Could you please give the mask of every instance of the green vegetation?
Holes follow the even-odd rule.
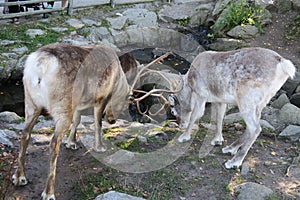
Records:
[[[39,47],[48,44],[52,43],[57,42],[59,37],[66,33],[59,33],[54,31],[49,28],[50,24],[45,24],[38,22],[34,22],[36,23],[28,23],[20,25],[3,25],[0,31],[0,38],[3,39],[9,40],[16,41],[14,44],[5,46],[2,48],[1,52],[8,52],[12,49],[18,47],[26,46],[28,47],[28,51],[31,52],[35,50]],[[30,38],[25,32],[29,29],[39,29],[44,30],[46,34],[38,36],[34,37],[36,38]]]
[[[163,169],[153,172],[142,174],[130,174],[122,172],[106,167],[105,167],[101,173],[91,176],[83,178],[80,182],[74,184],[74,191],[78,191],[78,195],[76,195],[78,199],[92,199],[99,195],[112,190],[125,193],[130,195],[137,196],[145,198],[152,200],[159,199],[173,199],[173,194],[179,194],[184,195],[184,191],[188,189],[189,186],[187,182],[184,181],[184,176],[179,173],[174,173],[174,169]]]
[[[188,26],[189,22],[190,22],[190,18],[188,17],[187,17],[183,19],[178,19],[177,18],[176,23],[182,26]]]
[[[263,11],[260,7],[253,6],[255,5],[249,3],[249,4],[242,0],[237,0],[239,1],[230,1],[229,5],[228,6],[221,15],[219,19],[220,19],[218,22],[211,27],[214,30],[218,31],[222,33],[231,29],[238,25],[255,25],[261,33],[263,30],[261,24],[260,17]]]
[[[287,30],[290,30],[286,33],[285,37],[290,40],[297,39],[299,39],[300,37],[300,14],[298,14],[295,18],[293,23],[291,24],[289,29]]]

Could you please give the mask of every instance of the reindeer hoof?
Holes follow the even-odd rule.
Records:
[[[223,143],[223,141],[216,140],[212,140],[211,143],[212,146],[221,146]]]
[[[242,165],[237,162],[233,162],[230,160],[226,162],[225,164],[225,168],[228,169],[236,169],[240,167]]]
[[[178,141],[180,143],[186,142],[190,140],[192,138],[190,137],[192,136],[183,134],[179,136]]]
[[[41,200],[55,200],[55,195],[53,194],[49,194],[47,195],[44,191],[41,196]]]
[[[66,143],[65,145],[67,149],[70,149],[75,150],[79,149],[78,145],[74,142],[68,142],[70,143]]]
[[[95,152],[100,153],[104,152],[108,149],[104,146],[100,146],[102,147],[96,147],[98,148],[94,147],[93,149]]]
[[[228,154],[235,155],[237,152],[239,148],[234,148],[230,146],[229,146],[222,148],[222,153],[224,154]]]
[[[28,182],[25,176],[22,176],[18,177],[14,174],[12,177],[13,184],[17,186],[23,186],[28,184]]]

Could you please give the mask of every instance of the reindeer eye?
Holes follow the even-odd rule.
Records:
[[[171,114],[176,117],[177,115],[177,110],[176,112],[175,108],[171,108]]]

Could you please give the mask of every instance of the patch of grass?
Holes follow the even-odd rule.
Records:
[[[287,33],[285,35],[286,39],[291,40],[300,38],[300,14],[298,14],[295,18],[293,23],[289,26],[291,28],[289,28]]]
[[[188,26],[190,21],[190,19],[191,18],[187,17],[183,19],[178,19],[177,18],[176,23],[182,26]]]
[[[184,175],[180,175],[180,173],[174,173],[173,169],[164,169],[153,172],[146,173],[140,174],[130,174],[122,172],[106,167],[102,172],[96,175],[90,175],[83,178],[78,182],[74,184],[74,191],[78,191],[78,195],[74,195],[79,199],[94,199],[97,195],[105,193],[112,190],[125,193],[131,195],[146,198],[152,200],[165,199],[163,200],[173,199],[173,194],[179,194],[184,195],[184,191],[189,188],[189,184],[184,181]]]
[[[44,23],[36,21],[32,22],[28,22],[16,25],[17,24],[2,25],[2,26],[0,30],[0,38],[3,39],[15,41],[15,43],[10,45],[4,46],[1,48],[0,53],[5,52],[9,52],[14,48],[25,46],[28,48],[28,52],[26,52],[26,53],[34,51],[38,48],[45,45],[52,43],[58,42],[58,39],[62,36],[66,34],[66,32],[55,32],[50,28],[54,25],[51,23]],[[34,38],[30,38],[25,32],[29,29],[40,29],[46,32],[44,33],[46,34],[42,35],[37,36]]]
[[[239,1],[230,1],[229,5],[228,6],[220,16],[218,21],[211,28],[216,31],[220,32],[221,34],[225,32],[226,31],[230,30],[236,26],[241,25],[255,25],[261,33],[264,30],[262,29],[260,17],[263,11],[260,7],[255,6],[254,3],[248,3],[242,0],[237,0]]]
[[[270,195],[265,199],[268,200],[280,200],[283,198],[275,194],[272,194]]]

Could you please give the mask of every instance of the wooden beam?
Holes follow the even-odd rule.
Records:
[[[24,12],[17,13],[5,14],[0,15],[0,20],[3,19],[15,18],[25,16],[40,14],[43,14],[47,13],[63,11],[67,9],[68,8],[54,8],[52,9],[48,9],[32,11]]]

